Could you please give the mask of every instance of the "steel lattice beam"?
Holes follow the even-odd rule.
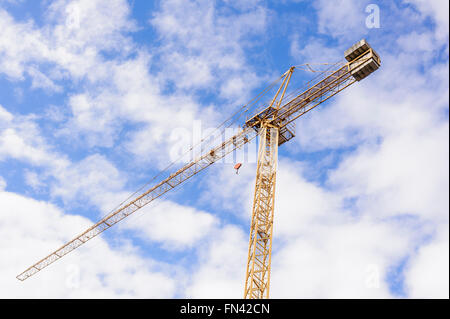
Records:
[[[250,128],[246,128],[236,135],[232,137],[218,146],[205,153],[196,160],[186,165],[140,195],[122,206],[92,226],[84,232],[41,260],[36,263],[17,276],[16,278],[22,281],[28,278],[93,238],[139,209],[182,183],[235,150],[241,147],[252,140],[257,136],[256,132]]]
[[[253,299],[269,297],[270,270],[271,264],[272,237],[275,193],[276,175],[278,146],[279,128],[269,125],[264,125],[260,130],[258,157],[254,198],[249,243],[248,257],[244,298]]]

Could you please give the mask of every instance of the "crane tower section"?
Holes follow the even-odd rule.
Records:
[[[352,84],[363,79],[379,68],[381,62],[379,56],[370,46],[364,38],[344,52],[345,58],[348,62],[327,76],[324,73],[319,81],[307,86],[305,91],[285,104],[282,104],[282,100],[294,69],[292,68],[284,74],[284,79],[273,100],[267,107],[253,117],[246,121],[244,128],[252,128],[259,133],[260,144],[259,149],[256,176],[256,181],[251,223],[246,276],[245,283],[244,298],[253,299],[269,298],[274,207],[278,146],[292,139],[295,135],[294,120],[308,112],[317,106]],[[279,98],[279,92],[283,92]]]
[[[252,215],[249,244],[245,289],[244,297],[254,299],[268,298],[270,278],[270,263],[272,244],[272,237],[275,195],[275,189],[279,132],[278,128],[269,124],[262,127],[259,134],[259,144],[257,170]]]

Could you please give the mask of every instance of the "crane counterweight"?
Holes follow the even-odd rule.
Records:
[[[344,52],[346,61],[350,62],[349,66],[351,75],[358,81],[359,81],[366,77],[370,74],[375,71],[380,67],[381,61],[378,54],[376,53],[365,39],[362,39],[354,45]]]

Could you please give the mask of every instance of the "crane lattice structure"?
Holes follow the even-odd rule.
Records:
[[[295,67],[291,68],[281,76],[282,82],[272,100],[242,124],[241,130],[229,139],[203,153],[198,157],[146,190],[122,204],[116,209],[79,235],[30,267],[16,277],[22,281],[27,279],[106,230],[133,213],[181,184],[185,181],[259,136],[259,142],[255,189],[253,202],[246,274],[245,281],[244,298],[269,298],[275,193],[278,147],[295,137],[295,120],[354,83],[361,80],[379,68],[381,63],[379,56],[363,38],[345,52],[346,63],[335,64],[306,85],[306,89],[286,102],[283,101]]]

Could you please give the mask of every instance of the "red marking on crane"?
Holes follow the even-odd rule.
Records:
[[[242,166],[242,163],[237,163],[234,167],[235,171],[236,169],[236,174],[238,174],[238,172],[239,168]]]

